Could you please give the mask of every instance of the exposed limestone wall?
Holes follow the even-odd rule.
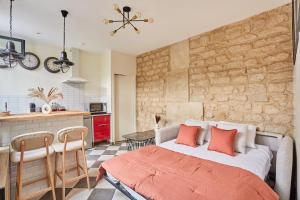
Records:
[[[224,26],[172,45],[143,54],[137,57],[137,127],[139,131],[153,128],[153,114],[159,114],[169,123],[175,122],[173,117],[169,117],[167,112],[174,113],[174,109],[179,109],[183,116],[216,120],[224,120],[256,124],[260,130],[292,135],[293,125],[293,74],[292,51],[292,14],[291,5],[289,4],[252,17],[236,23]],[[188,107],[186,114],[180,106],[180,105]],[[191,115],[191,110],[195,111]]]

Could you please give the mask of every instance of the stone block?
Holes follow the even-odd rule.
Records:
[[[280,112],[280,111],[277,106],[273,105],[264,105],[263,109],[264,113],[269,114],[276,114]]]
[[[265,74],[250,74],[249,73],[248,78],[249,83],[262,82],[264,79],[265,81]]]
[[[285,83],[272,83],[268,84],[268,92],[277,92],[281,93],[279,92],[284,92],[284,91],[286,87]]]
[[[231,80],[232,78],[232,83],[240,83],[241,84],[249,82],[247,80],[247,76],[232,76]]]
[[[226,84],[230,82],[230,78],[228,77],[220,77],[218,78],[211,78],[210,81],[212,85],[215,85]]]
[[[179,70],[175,70],[171,72],[168,72],[167,77],[166,97],[166,101],[169,102],[188,102],[189,97],[188,78],[188,70],[186,69],[181,69]]]
[[[188,68],[189,66],[189,41],[187,40],[171,45],[170,48],[170,69],[172,70],[177,69]]]
[[[187,102],[185,103],[167,103],[166,112],[166,116],[167,124],[174,124],[183,123],[188,119],[199,119],[199,120],[203,119],[203,103],[199,102]]]

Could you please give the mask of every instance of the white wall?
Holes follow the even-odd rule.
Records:
[[[43,43],[40,43],[26,39],[26,51],[36,53],[41,61],[40,67],[37,69],[32,71],[24,69],[20,66],[10,69],[0,69],[0,110],[4,109],[4,102],[8,102],[8,108],[13,113],[21,113],[29,111],[29,103],[33,102],[39,105],[43,103],[35,99],[31,99],[27,97],[29,87],[30,88],[43,87],[47,91],[52,87],[56,87],[63,92],[65,97],[64,101],[58,101],[69,109],[83,110],[88,108],[88,102],[97,101],[110,101],[110,92],[111,88],[110,73],[110,51],[102,53],[96,53],[84,51],[81,51],[80,56],[80,64],[79,62],[81,76],[89,81],[85,85],[70,84],[62,84],[62,81],[71,76],[71,70],[64,74],[60,72],[55,74],[48,72],[44,67],[44,59],[50,56],[59,57],[62,48]],[[71,60],[71,54],[69,51],[68,54]]]
[[[129,97],[129,98],[133,100],[129,102],[132,104],[127,106],[132,108],[132,112],[127,114],[133,116],[131,117],[126,116],[126,114],[122,113],[117,117],[122,117],[127,119],[128,120],[126,126],[121,127],[121,131],[126,132],[132,132],[136,131],[136,86],[135,82],[136,74],[136,57],[131,55],[125,54],[118,52],[112,51],[111,54],[111,70],[112,90],[112,135],[111,139],[113,143],[115,140],[115,124],[119,122],[117,120],[116,122],[115,111],[115,100],[114,96],[115,92],[115,74],[120,74],[125,75],[127,76],[125,77],[130,79],[130,84],[127,85],[126,88],[131,91],[131,97]]]
[[[300,44],[298,44],[298,49],[296,63],[294,69],[294,102],[295,112],[295,116],[294,127],[295,125],[294,138],[296,143],[297,163],[297,192],[298,200],[300,200],[300,103],[299,105],[300,99],[300,49],[299,51],[300,45],[299,47]]]
[[[11,69],[0,69],[0,95],[25,95],[29,92],[26,91],[30,88],[39,86],[47,88],[53,87],[57,87],[61,90],[61,81],[65,79],[65,78],[69,76],[69,72],[65,74],[59,73],[56,74],[50,73],[45,69],[43,63],[46,58],[51,56],[58,57],[60,54],[61,48],[53,46],[26,40],[26,51],[36,53],[40,59],[41,63],[39,68],[35,70],[31,71],[25,69],[20,66],[17,66]]]

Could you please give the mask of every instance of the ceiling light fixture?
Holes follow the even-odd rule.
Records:
[[[61,10],[62,15],[64,19],[63,32],[63,51],[61,52],[61,56],[59,60],[54,61],[52,62],[56,65],[59,65],[60,67],[61,72],[65,73],[71,68],[69,67],[74,65],[74,63],[69,60],[67,56],[67,54],[65,50],[65,31],[66,33],[65,28],[66,30],[65,25],[65,21],[68,14],[68,11],[64,10]]]
[[[131,18],[130,14],[131,10],[131,7],[127,6],[124,6],[122,10],[121,12],[121,10],[117,4],[114,4],[113,9],[123,16],[121,20],[119,20],[104,19],[104,24],[118,23],[122,23],[122,25],[118,28],[114,30],[111,32],[111,36],[114,36],[121,28],[125,28],[128,25],[132,26],[136,33],[140,33],[140,30],[135,26],[134,26],[132,22],[144,22],[153,23],[154,21],[152,18],[140,19],[142,15],[140,12],[138,12],[134,15]]]
[[[12,67],[16,66],[18,62],[24,59],[24,58],[23,54],[17,52],[13,41],[12,32],[12,21],[13,23],[12,14],[12,2],[15,0],[10,0],[10,22],[9,20],[10,27],[9,29],[10,37],[6,44],[6,48],[0,52],[0,57],[8,67]]]

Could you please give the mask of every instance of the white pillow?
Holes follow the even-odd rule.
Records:
[[[217,127],[221,129],[229,130],[236,129],[238,130],[238,133],[235,138],[235,151],[238,152],[245,154],[246,152],[247,135],[248,127],[247,125],[237,124],[231,124],[219,122]]]
[[[201,132],[198,134],[200,135],[197,140],[197,144],[203,145],[205,136],[207,135],[208,129],[208,122],[196,120],[190,119],[185,122],[185,125],[192,126],[200,126],[201,128]]]
[[[253,125],[247,124],[242,124],[230,122],[222,121],[219,122],[222,123],[223,123],[235,125],[245,125],[249,126],[246,128],[248,129],[247,134],[247,139],[246,146],[252,148],[256,148],[255,142],[256,132],[257,127]]]
[[[217,123],[219,122],[213,121],[206,121],[208,124],[208,131],[206,135],[204,140],[206,141],[210,141],[211,135],[211,128],[214,127],[212,126],[217,127]]]

